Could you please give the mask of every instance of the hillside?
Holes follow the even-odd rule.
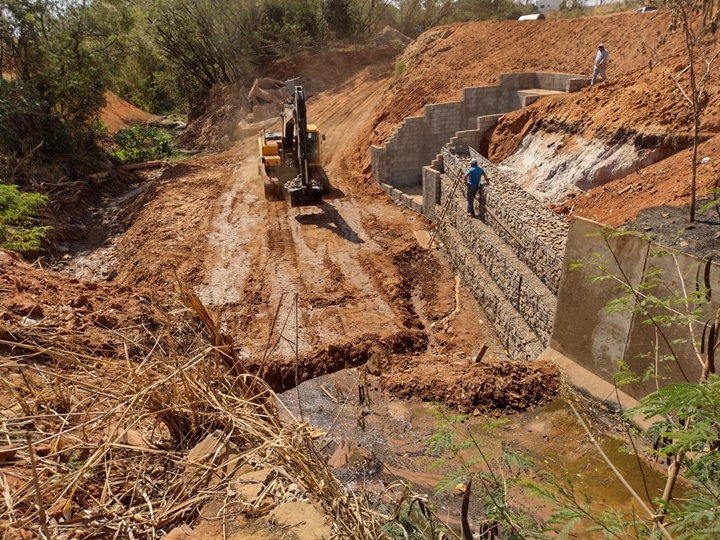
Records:
[[[635,217],[647,205],[679,205],[687,203],[690,155],[687,150],[687,107],[667,75],[681,72],[687,64],[683,33],[669,31],[671,20],[668,10],[642,14],[631,12],[584,19],[482,22],[430,29],[410,44],[398,58],[370,118],[360,130],[352,157],[355,167],[367,177],[369,170],[369,145],[383,144],[403,118],[421,113],[425,104],[458,100],[464,87],[497,83],[498,75],[505,72],[536,71],[564,72],[590,75],[596,44],[603,42],[610,53],[608,72],[610,81],[572,95],[545,97],[526,109],[505,115],[488,139],[488,158],[496,164],[512,154],[524,136],[534,129],[539,120],[551,129],[602,141],[632,140],[638,136],[674,140],[679,144],[677,153],[625,179],[620,179],[569,202],[557,201],[560,211],[566,215],[579,215],[617,226]],[[715,70],[708,86],[710,98],[701,128],[707,141],[700,151],[700,156],[712,158],[700,170],[700,185],[706,190],[712,181],[712,164],[717,162],[716,144],[710,140],[720,132],[720,108],[717,103],[718,76]],[[397,76],[398,66],[403,66],[401,75]]]

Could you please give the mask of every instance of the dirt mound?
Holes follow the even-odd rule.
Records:
[[[282,109],[282,104],[289,94],[284,81],[296,80],[305,90],[309,100],[315,95],[327,89],[344,83],[363,70],[376,64],[383,64],[398,53],[398,42],[403,42],[402,34],[387,31],[374,45],[350,46],[342,44],[328,45],[325,53],[302,52],[270,63],[259,69],[255,79],[224,87],[215,87],[193,109],[188,128],[181,138],[181,143],[191,147],[226,150],[242,137],[255,134],[275,121]]]
[[[123,128],[147,122],[157,118],[153,115],[139,108],[124,100],[111,91],[107,91],[105,96],[106,100],[106,105],[100,110],[100,118],[107,126],[109,135],[113,135]]]
[[[456,358],[446,358],[398,357],[391,361],[383,360],[377,362],[376,370],[380,377],[381,385],[394,395],[405,398],[421,399],[445,404],[462,412],[469,413],[474,411],[513,412],[528,410],[551,401],[560,389],[560,374],[555,366],[546,362],[498,362],[490,361],[478,362],[460,361]]]
[[[405,45],[413,41],[413,40],[399,31],[389,26],[388,25],[370,40],[367,45],[371,47],[390,46],[394,46],[400,49]]]
[[[597,43],[604,42],[610,53],[608,72],[610,81],[576,94],[542,98],[527,110],[510,113],[501,119],[488,141],[488,158],[497,163],[514,152],[523,136],[540,123],[592,139],[611,140],[619,136],[631,141],[638,133],[681,136],[688,130],[686,108],[668,79],[667,73],[679,73],[684,67],[684,36],[679,32],[669,32],[670,12],[661,10],[648,16],[630,12],[594,18],[535,21],[492,21],[444,26],[428,30],[411,43],[397,60],[395,76],[381,93],[374,111],[359,133],[356,150],[352,157],[359,170],[370,172],[369,145],[382,145],[405,117],[420,114],[425,104],[460,100],[463,87],[497,84],[499,75],[506,72],[541,71],[590,74]],[[720,108],[710,104],[702,129],[712,134],[720,128]],[[663,62],[659,65],[650,50],[656,50]]]
[[[162,319],[149,302],[153,293],[142,288],[134,289],[116,284],[64,278],[28,265],[9,252],[0,249],[0,335],[4,341],[30,342],[35,347],[47,346],[61,349],[65,346],[85,348],[103,353],[110,357],[122,356],[126,351],[123,344],[127,342],[117,334],[117,329],[138,328],[144,325],[150,328],[158,327]],[[129,331],[130,337],[137,332]]]

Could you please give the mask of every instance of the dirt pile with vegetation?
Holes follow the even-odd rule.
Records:
[[[590,76],[597,43],[603,42],[610,53],[608,71],[609,81],[570,95],[545,96],[527,108],[503,116],[484,142],[488,158],[497,164],[516,151],[525,134],[540,130],[564,134],[570,146],[575,138],[602,141],[606,143],[648,141],[667,146],[672,155],[627,177],[616,180],[567,201],[556,201],[557,211],[567,216],[578,215],[615,225],[631,220],[645,207],[664,204],[679,205],[688,203],[690,129],[688,108],[669,76],[684,73],[687,63],[684,33],[672,29],[670,11],[660,10],[649,14],[627,12],[591,18],[533,21],[488,21],[439,27],[424,32],[399,55],[393,66],[394,72],[370,116],[357,137],[357,148],[350,157],[365,179],[370,178],[369,145],[383,145],[404,117],[421,114],[424,104],[459,100],[464,87],[497,84],[499,75],[506,72],[541,71],[572,73]],[[720,158],[713,140],[720,130],[720,108],[715,105],[719,77],[714,69],[708,82],[708,98],[701,126],[704,142],[699,157],[707,157],[700,172],[699,185],[702,192],[714,186],[714,165]],[[710,50],[717,37],[711,35],[706,38]]]

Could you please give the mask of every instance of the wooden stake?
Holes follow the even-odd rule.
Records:
[[[30,433],[26,433],[26,438],[32,471],[33,483],[36,493],[36,500],[38,507],[40,523],[42,529],[45,536],[46,540],[50,540],[51,538],[50,532],[47,525],[47,520],[37,471],[36,467],[35,456]]]
[[[484,356],[488,349],[488,346],[484,343],[480,350],[475,359],[474,362],[480,362]]]

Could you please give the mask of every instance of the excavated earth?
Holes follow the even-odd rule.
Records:
[[[390,201],[371,179],[369,146],[384,143],[405,117],[421,113],[423,105],[460,99],[463,87],[496,84],[501,73],[530,70],[589,74],[597,42],[604,42],[610,52],[609,81],[571,95],[545,96],[526,109],[505,115],[484,142],[489,159],[497,164],[513,155],[527,133],[560,134],[569,149],[580,139],[605,143],[662,140],[667,150],[664,159],[589,190],[560,193],[547,203],[568,218],[579,215],[617,226],[631,222],[646,208],[687,204],[689,160],[686,108],[667,75],[684,69],[683,34],[669,31],[671,14],[662,10],[649,14],[625,13],[586,19],[486,22],[451,25],[427,30],[401,51],[389,45],[349,47],[315,56],[306,54],[267,68],[264,74],[280,80],[300,76],[320,82],[325,89],[309,97],[309,117],[327,136],[323,162],[333,190],[320,207],[292,208],[285,201],[265,200],[257,162],[257,142],[253,136],[235,141],[229,150],[212,152],[131,177],[122,196],[97,188],[107,197],[93,209],[103,218],[55,248],[60,256],[32,264],[6,252],[0,255],[0,335],[4,354],[18,358],[21,352],[9,345],[40,329],[47,342],[78,342],[108,359],[129,355],[118,335],[149,327],[162,328],[162,313],[151,307],[156,302],[170,302],[179,282],[192,287],[253,370],[258,370],[276,391],[287,390],[302,381],[345,368],[361,366],[373,358],[380,388],[391,396],[443,402],[461,411],[493,410],[522,411],[548,403],[559,389],[560,375],[550,364],[511,363],[486,318],[440,252],[421,250],[412,232],[430,226],[424,218]],[[716,181],[715,164],[720,157],[720,111],[713,76],[702,126],[704,141],[700,149],[699,184],[703,194]],[[642,228],[659,233],[671,219],[682,229],[683,212],[660,210],[643,214]],[[705,249],[714,250],[716,225],[709,216],[709,236],[692,229]],[[199,147],[225,136],[205,126],[195,140]],[[481,363],[473,361],[483,347],[487,348]],[[216,103],[215,118],[222,118],[222,103]]]

